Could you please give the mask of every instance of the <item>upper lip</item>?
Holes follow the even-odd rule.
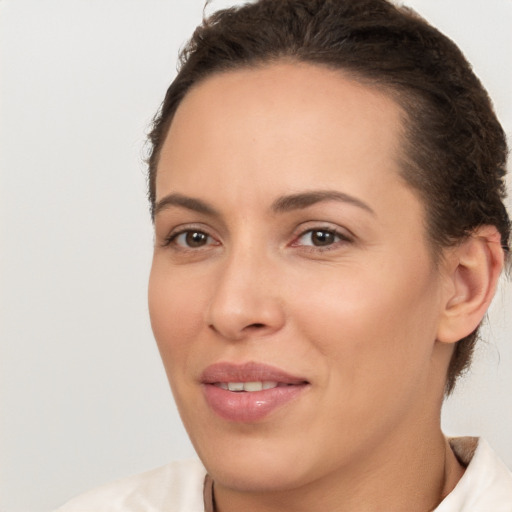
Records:
[[[202,383],[207,384],[226,382],[251,382],[268,381],[289,384],[302,384],[308,382],[304,378],[292,375],[281,369],[270,365],[254,362],[249,362],[242,364],[237,364],[226,362],[220,362],[208,366],[202,373],[200,378]]]

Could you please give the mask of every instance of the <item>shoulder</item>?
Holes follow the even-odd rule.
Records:
[[[449,441],[457,457],[467,466],[463,476],[453,491],[444,500],[434,512],[474,512],[479,511],[512,512],[512,473],[498,457],[485,440],[476,438],[456,438]]]
[[[90,491],[75,498],[56,510],[55,512],[155,512],[163,510],[171,510],[175,512],[203,512],[203,488],[206,472],[199,460],[187,460],[177,461],[144,473],[119,480]]]

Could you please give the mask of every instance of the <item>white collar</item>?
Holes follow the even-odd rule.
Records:
[[[512,473],[497,456],[485,440],[471,437],[462,437],[449,439],[451,447],[459,460],[467,467],[464,474],[454,489],[433,512],[512,512]]]

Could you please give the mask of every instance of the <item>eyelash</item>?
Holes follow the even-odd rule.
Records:
[[[299,232],[288,246],[295,247],[301,247],[302,250],[314,252],[324,252],[336,249],[341,245],[354,242],[352,238],[344,232],[330,227],[312,227]],[[162,247],[167,247],[174,246],[175,250],[195,252],[206,249],[208,246],[221,244],[212,236],[206,230],[192,227],[188,227],[172,233],[163,240]],[[299,241],[307,235],[313,236],[314,233],[321,233],[333,236],[336,240],[323,246],[311,244],[300,244]],[[181,235],[197,234],[204,235],[210,242],[209,244],[207,239],[206,245],[201,245],[197,247],[193,247],[178,244],[177,240]],[[212,244],[212,240],[217,243]]]
[[[331,227],[313,227],[302,231],[297,235],[295,239],[290,245],[293,247],[300,247],[304,250],[317,253],[320,252],[324,252],[337,249],[342,245],[353,242],[353,239],[343,231],[335,229]],[[312,244],[308,245],[298,243],[301,239],[308,235],[312,236],[315,234],[321,233],[331,235],[337,239],[325,246]]]
[[[208,232],[203,229],[196,228],[192,227],[189,227],[178,230],[180,231],[173,232],[163,240],[162,247],[168,247],[174,245],[177,250],[188,251],[197,251],[202,249],[202,246],[197,248],[189,247],[183,245],[179,245],[176,241],[180,236],[190,234],[199,234],[204,235],[211,240],[216,240]],[[205,247],[209,245],[211,244],[206,244]]]

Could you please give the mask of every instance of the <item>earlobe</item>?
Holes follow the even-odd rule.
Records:
[[[446,343],[454,343],[470,334],[477,328],[486,312],[494,295],[504,262],[504,252],[501,246],[501,235],[494,226],[482,226],[474,231],[474,233],[459,245],[451,249],[447,261],[447,293],[444,299],[444,307],[438,330],[437,340]]]

